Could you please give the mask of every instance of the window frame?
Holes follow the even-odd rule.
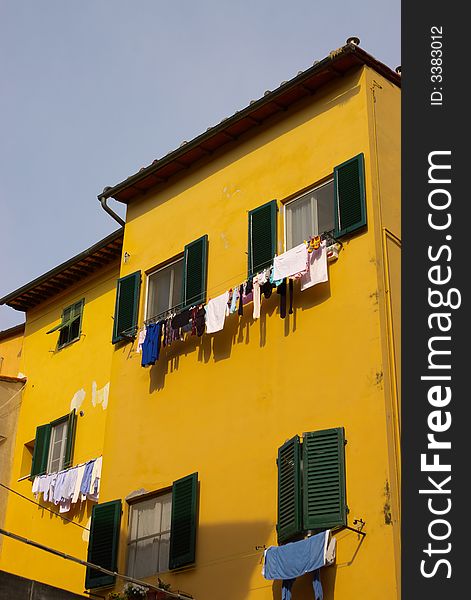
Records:
[[[303,191],[288,199],[283,202],[283,232],[284,236],[283,240],[284,248],[284,252],[288,251],[287,244],[287,235],[288,231],[287,222],[287,207],[298,200],[311,193],[329,184],[332,184],[332,216],[333,226],[332,230],[335,229],[335,186],[334,175],[333,173],[328,176],[314,185],[307,188]],[[318,212],[317,210],[316,219],[318,223]],[[326,232],[322,232],[316,235],[321,235]],[[316,210],[317,208],[317,199],[316,201]]]
[[[84,309],[85,299],[83,298],[78,301],[70,304],[63,309],[61,315],[61,323],[45,333],[50,334],[59,331],[59,336],[57,342],[57,351],[77,341],[81,338],[82,330],[82,322]],[[60,343],[62,332],[67,328],[70,333],[70,326],[78,320],[79,320],[77,336],[62,343]],[[79,307],[79,314],[74,317],[70,316],[67,320],[65,317],[66,312],[70,310],[73,315],[76,307]]]
[[[46,472],[49,473],[57,473],[64,469],[65,462],[67,450],[67,446],[69,434],[68,427],[68,420],[70,416],[66,415],[51,422],[50,423],[51,430],[50,433],[49,444],[47,461]],[[50,470],[51,466],[54,429],[62,424],[66,425],[65,426],[65,435],[63,438],[62,442],[59,466],[58,470],[52,471]]]
[[[144,321],[146,322],[160,316],[159,314],[155,315],[148,315],[150,288],[151,277],[157,273],[181,261],[182,267],[182,283],[183,281],[184,259],[184,254],[180,252],[180,254],[149,270],[145,271],[146,279],[146,288],[144,308]],[[163,314],[175,308],[179,308],[183,301],[182,299],[183,289],[182,289],[179,302],[177,305],[172,306],[165,310]],[[173,286],[172,288],[172,295],[173,293]]]
[[[137,555],[137,545],[140,541],[157,537],[161,538],[162,534],[168,534],[168,545],[167,568],[165,571],[155,571],[150,574],[141,576],[141,578],[146,578],[165,573],[170,571],[170,540],[172,525],[171,513],[173,501],[173,485],[160,490],[143,494],[127,500],[129,506],[128,511],[127,528],[128,528],[126,544],[126,576],[135,577],[134,572]],[[140,538],[130,539],[132,524],[131,520],[133,507],[142,502],[165,496],[170,496],[170,521],[168,531],[159,531]],[[134,544],[136,548],[134,558],[134,563],[132,573],[129,567],[130,546]],[[161,511],[160,522],[161,529],[163,511]],[[160,564],[160,547],[159,545],[158,563]]]

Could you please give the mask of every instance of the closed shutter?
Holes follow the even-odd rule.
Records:
[[[141,279],[141,273],[138,271],[117,280],[117,292],[115,308],[113,334],[112,343],[116,343],[125,339],[136,335],[139,301],[139,294]]]
[[[349,160],[334,168],[334,188],[335,210],[335,230],[334,235],[337,239],[352,232],[366,225],[366,208],[365,189],[364,158],[363,153]]]
[[[183,282],[182,289],[183,299],[182,297],[183,308],[205,303],[206,299],[207,263],[208,236],[205,235],[185,246],[184,255]]]
[[[300,533],[302,516],[301,506],[300,443],[299,436],[295,436],[279,448],[277,461],[278,467],[278,521],[277,526],[278,542],[283,543],[299,533]]]
[[[74,408],[69,414],[67,418],[68,420],[67,433],[65,454],[64,459],[64,464],[63,469],[68,468],[72,465],[73,457],[73,452],[75,440],[76,422],[77,422],[76,411]]]
[[[197,515],[197,488],[198,484],[197,473],[193,474],[178,480],[173,483],[172,494],[172,503],[171,526],[170,548],[169,565],[170,569],[178,568],[195,562],[196,537]]]
[[[277,204],[275,199],[253,210],[249,211],[248,236],[248,273],[249,277],[270,266],[276,253],[277,237]]]
[[[345,460],[344,443],[344,428],[337,428],[310,432],[303,434],[303,504],[304,508],[303,521],[303,529],[325,529],[346,524]]]
[[[117,500],[93,506],[90,530],[90,535],[88,549],[87,561],[112,571],[116,571],[117,565],[117,557],[120,527],[121,513],[121,500]],[[115,580],[114,576],[104,574],[89,567],[88,566],[86,572],[85,587],[88,589],[112,585]]]
[[[37,427],[32,461],[31,476],[32,477],[46,473],[51,432],[51,424],[45,424]]]

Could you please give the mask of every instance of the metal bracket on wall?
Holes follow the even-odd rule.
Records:
[[[366,523],[364,522],[362,518],[358,519],[355,519],[352,524],[357,526],[357,528],[352,527],[347,525],[341,527],[336,531],[340,531],[344,529],[347,529],[360,535],[364,537],[366,537],[367,533],[363,531],[363,527],[364,527]]]

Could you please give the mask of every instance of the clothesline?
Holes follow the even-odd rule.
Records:
[[[144,320],[140,326],[138,325],[131,329],[121,332],[124,334],[134,335],[136,331],[138,331],[147,325],[153,323],[160,321],[175,315],[184,307],[185,302],[180,302],[172,307],[148,318]],[[322,242],[323,241],[329,242],[329,246],[338,243],[341,247],[343,246],[342,242],[336,239],[333,235],[333,230],[326,232],[318,236]],[[208,289],[207,292],[212,291],[217,289],[221,289],[221,286],[237,277],[245,275],[247,271],[243,271],[234,275],[232,277],[222,281]],[[273,259],[269,260],[266,265],[273,263]],[[268,266],[260,268],[261,271],[265,270]],[[236,287],[240,287],[241,283],[239,283]],[[196,304],[189,308],[195,308]],[[245,283],[245,279],[242,283]],[[310,238],[313,239],[314,236]]]
[[[71,504],[88,499],[92,501],[98,501],[101,476],[102,460],[102,456],[60,471],[36,476],[33,482],[32,491],[36,498],[42,493],[44,501],[59,505],[59,512],[64,513],[70,510]]]
[[[239,285],[208,301],[206,305],[200,305],[173,312],[166,319],[150,323],[140,329],[137,342],[137,351],[142,353],[142,366],[146,367],[154,364],[159,357],[161,345],[166,346],[177,340],[183,340],[183,333],[201,336],[205,332],[211,334],[223,330],[226,316],[237,311],[239,316],[243,315],[243,308],[246,304],[253,303],[253,319],[259,319],[262,293],[266,299],[271,296],[273,288],[277,287],[277,293],[280,297],[280,318],[286,318],[287,288],[289,289],[289,314],[293,313],[294,279],[300,279],[301,291],[328,280],[326,240],[321,241],[320,236],[315,236],[280,255],[274,257],[272,266],[262,270]]]

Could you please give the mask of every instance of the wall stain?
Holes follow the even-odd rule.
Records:
[[[388,480],[386,480],[384,490],[385,501],[384,504],[383,509],[385,524],[390,525],[392,524],[391,505],[391,495],[390,488]]]

